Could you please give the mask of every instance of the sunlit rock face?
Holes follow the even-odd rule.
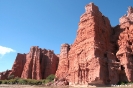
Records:
[[[44,79],[51,74],[55,74],[56,70],[57,70],[58,62],[58,58],[54,53],[53,51],[39,48],[38,46],[33,46],[35,47],[31,47],[30,51],[26,56],[26,63],[25,63],[23,71],[21,75],[21,78],[25,78],[25,79],[29,78],[31,79],[35,79],[39,80],[40,79]]]
[[[132,31],[133,27],[132,25],[133,19],[132,13],[133,15],[133,8],[131,7],[128,8],[127,15],[124,16],[120,18],[120,24],[115,27],[111,27],[110,23],[107,17],[104,16],[99,10],[97,6],[92,3],[91,3],[85,6],[85,12],[80,18],[79,26],[78,27],[77,34],[76,38],[74,42],[70,47],[70,48],[61,46],[61,50],[58,69],[56,73],[57,78],[61,79],[64,78],[68,80],[69,81],[69,85],[81,84],[85,85],[86,84],[116,84],[120,81],[133,81],[133,69],[132,71],[133,67],[132,59],[133,61],[132,48]],[[62,51],[66,52],[63,55]]]
[[[112,81],[118,82],[118,79],[117,68],[115,72],[113,69],[109,69],[114,66],[112,66],[112,62],[114,62],[115,65],[116,59],[116,58],[112,51],[114,51],[113,46],[110,42],[112,31],[108,18],[103,15],[102,14],[99,10],[97,6],[92,3],[89,4],[85,6],[85,12],[80,18],[79,26],[77,31],[77,35],[75,40],[71,47],[71,48],[68,54],[69,62],[69,76],[66,78],[69,80],[70,84],[89,84],[87,83],[94,84],[108,84],[112,78],[110,80],[109,76],[111,75],[114,76],[115,80]]]
[[[56,72],[56,77],[60,79],[66,78],[68,74],[69,63],[68,60],[69,62],[68,57],[68,53],[70,49],[70,45],[68,44],[62,44],[61,47],[59,58],[59,63],[58,68]]]
[[[22,54],[18,53],[15,61],[13,65],[12,70],[0,73],[1,76],[0,79],[6,79],[9,77],[7,76],[14,75],[14,77],[20,77],[26,79],[38,79],[36,80],[44,79],[51,74],[55,74],[56,70],[57,70],[59,58],[55,55],[53,51],[51,50],[42,49],[37,46],[34,46],[30,48],[30,52],[27,54]]]
[[[79,24],[78,26],[76,38],[73,44],[70,45],[66,43],[61,45],[60,54],[56,54],[51,50],[42,49],[37,46],[34,46],[30,48],[30,52],[27,54],[22,54],[18,53],[15,61],[13,65],[12,70],[8,70],[0,73],[0,79],[7,79],[9,75],[13,75],[16,77],[20,77],[26,79],[45,79],[48,75],[53,74],[57,75],[55,76],[58,80],[53,84],[57,85],[61,83],[64,85],[69,82],[69,85],[77,85],[79,84],[84,85],[93,84],[95,85],[116,84],[119,82],[125,81],[129,82],[133,82],[133,9],[131,6],[129,7],[126,15],[122,16],[119,20],[119,25],[115,26],[116,27],[111,27],[109,19],[102,14],[99,10],[99,8],[93,3],[91,3],[85,6],[85,13],[81,15]]]
[[[24,68],[24,66],[26,62],[26,54],[22,54],[18,53],[15,61],[12,67],[12,70],[9,75],[15,75],[15,77],[21,77],[22,72]]]

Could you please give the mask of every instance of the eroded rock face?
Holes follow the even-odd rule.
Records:
[[[128,8],[127,14],[120,18],[120,24],[115,27],[111,27],[110,23],[107,17],[104,16],[99,10],[97,6],[92,3],[91,3],[85,6],[85,12],[80,18],[79,26],[78,27],[76,39],[72,45],[66,44],[62,44],[60,54],[56,55],[50,50],[42,49],[37,46],[31,47],[30,52],[27,54],[18,54],[11,71],[8,71],[0,73],[0,79],[5,79],[10,75],[14,75],[23,78],[37,79],[37,80],[46,78],[47,76],[51,74],[55,74],[58,80],[57,79],[53,85],[67,85],[84,84],[82,85],[89,84],[97,84],[101,85],[106,84],[116,84],[121,81],[124,81],[133,82],[133,8],[131,7]],[[52,85],[51,83],[48,85]],[[59,66],[58,64],[59,61]]]
[[[122,69],[121,74],[122,76],[124,76],[119,79],[121,80],[132,82],[133,80],[133,44],[132,46],[133,40],[133,8],[131,7],[129,7],[127,13],[127,15],[121,18],[120,19],[120,23],[119,27],[116,27],[118,28],[114,30],[118,33],[120,34],[118,35],[117,36],[118,39],[117,42],[119,48],[116,54],[117,57],[120,62],[121,68]],[[126,20],[122,20],[124,19],[128,19],[128,21]]]
[[[42,49],[37,46],[34,46],[30,48],[30,52],[27,54],[22,54],[18,53],[16,59],[14,63],[11,71],[8,71],[0,73],[1,76],[0,79],[5,79],[10,75],[14,75],[14,77],[20,77],[26,79],[35,79],[39,80],[40,79],[44,79],[51,74],[55,74],[56,70],[57,70],[59,58],[55,55],[53,51],[51,50]]]
[[[133,22],[133,9],[130,5],[128,8],[127,14],[126,14],[122,17],[119,19],[120,25],[124,25],[123,24],[128,26],[130,25],[127,25],[128,22],[131,23]]]
[[[111,68],[109,72],[108,68],[109,68],[113,67],[112,66],[108,64],[116,61],[116,58],[113,53],[113,46],[110,42],[111,35],[112,31],[108,18],[102,15],[97,6],[95,6],[92,2],[85,7],[86,11],[80,18],[79,26],[76,39],[71,47],[71,48],[68,54],[69,62],[69,77],[67,77],[71,85],[72,84],[86,84],[90,83],[95,84],[106,84],[110,82],[109,76],[110,71],[112,72]],[[115,74],[111,74],[115,77],[116,77],[118,76]],[[114,80],[117,81],[118,81],[118,79]]]
[[[69,62],[68,57],[68,53],[70,49],[70,45],[68,44],[62,44],[61,47],[59,58],[59,63],[58,68],[56,72],[56,77],[60,79],[66,78],[68,74],[68,71],[69,66],[68,62],[69,64],[68,60]]]
[[[31,47],[30,51],[26,56],[26,62],[24,66],[24,69],[22,73],[21,78],[25,78],[26,79],[28,78],[33,79],[37,79],[37,80],[46,78],[48,76],[51,74],[55,74],[56,70],[57,70],[58,62],[58,58],[54,53],[54,52],[50,50],[42,49],[37,46],[38,47]]]
[[[7,70],[3,72],[0,72],[0,80],[3,80],[8,79],[9,73],[10,75],[11,70]]]
[[[9,75],[14,75],[16,77],[21,77],[22,72],[24,68],[24,66],[26,62],[26,54],[22,54],[18,53],[15,61],[13,65],[12,70]]]

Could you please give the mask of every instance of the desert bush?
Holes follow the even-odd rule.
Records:
[[[28,84],[28,80],[26,79],[20,79],[22,78],[18,79],[18,84]]]
[[[46,79],[42,82],[45,84],[50,82],[50,80],[48,79]]]
[[[8,84],[8,81],[6,80],[2,80],[2,84]]]
[[[37,80],[36,83],[36,85],[41,85],[42,83],[42,81],[41,80]]]
[[[8,84],[17,84],[18,82],[18,80],[16,79],[10,79],[9,81],[8,79]]]
[[[56,75],[52,74],[50,75],[45,79],[47,80],[51,81],[50,82],[54,80],[55,76]]]
[[[15,78],[14,79],[6,80],[0,80],[0,84],[18,84],[31,85],[41,85],[42,84],[42,80],[29,79]]]
[[[55,75],[52,74],[50,75],[45,79],[42,80],[42,83],[45,84],[51,82],[55,79]]]

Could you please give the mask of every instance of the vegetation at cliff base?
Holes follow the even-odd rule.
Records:
[[[45,79],[43,81],[44,84],[48,83],[53,81],[55,77],[56,76],[52,74],[50,75]]]
[[[133,82],[121,81],[120,81],[116,84],[119,85],[124,85],[129,84],[133,84]]]
[[[55,76],[55,75],[52,74],[50,75],[45,79],[41,80],[29,79],[24,79],[16,77],[14,79],[14,76],[10,76],[9,75],[8,80],[0,80],[0,84],[15,84],[28,85],[38,85],[45,84],[49,82],[52,82],[54,80]]]

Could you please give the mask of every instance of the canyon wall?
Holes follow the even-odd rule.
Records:
[[[78,27],[77,34],[76,38],[74,42],[71,46],[69,51],[65,50],[68,52],[64,55],[65,58],[63,63],[63,60],[61,56],[59,60],[59,66],[56,75],[59,79],[65,78],[68,82],[69,80],[69,85],[81,84],[85,85],[92,84],[100,84],[98,85],[105,84],[117,84],[118,82],[125,81],[129,82],[133,81],[133,56],[132,49],[133,51],[132,44],[132,35],[133,37],[132,32],[133,28],[132,24],[133,20],[133,8],[129,6],[127,14],[120,18],[120,24],[115,27],[111,27],[109,19],[106,17],[100,12],[98,7],[92,3],[91,3],[85,6],[85,12],[80,18],[79,26]],[[66,75],[64,76],[59,76],[59,72],[61,72],[60,75]],[[64,66],[64,62],[68,64]],[[65,74],[62,73],[63,69]]]
[[[109,21],[108,18],[103,15],[102,14],[99,10],[97,6],[95,6],[92,2],[85,7],[85,12],[80,18],[79,26],[77,31],[77,35],[75,40],[71,47],[71,48],[68,55],[69,61],[69,75],[68,79],[70,82],[70,84],[89,84],[87,83],[96,84],[107,84],[111,81],[112,77],[110,80],[109,76],[112,75],[114,78],[113,82],[118,82],[118,77],[117,68],[114,68],[117,70],[111,69],[109,69],[115,65],[111,66],[112,62],[117,65],[116,58],[113,52],[114,50],[113,46],[110,41],[112,33],[112,29]]]
[[[40,47],[36,46],[31,47],[30,52],[27,54],[18,54],[12,68],[12,70],[8,70],[0,73],[0,79],[8,79],[6,78],[10,75],[14,75],[16,77],[35,79],[39,80],[40,79],[45,79],[48,75],[53,74],[55,74],[57,79],[63,79],[67,80],[68,83],[69,81],[69,85],[76,85],[80,84],[85,85],[91,84],[93,85],[97,84],[101,85],[106,84],[116,84],[119,82],[127,81],[128,82],[133,82],[133,8],[129,7],[126,15],[122,16],[119,20],[119,25],[112,27],[111,26],[109,19],[102,14],[99,10],[99,8],[93,3],[91,3],[85,6],[85,13],[81,15],[79,25],[78,23],[78,28],[76,38],[73,44],[70,45],[66,43],[61,45],[60,54],[56,55],[55,55],[53,51],[39,48]]]

